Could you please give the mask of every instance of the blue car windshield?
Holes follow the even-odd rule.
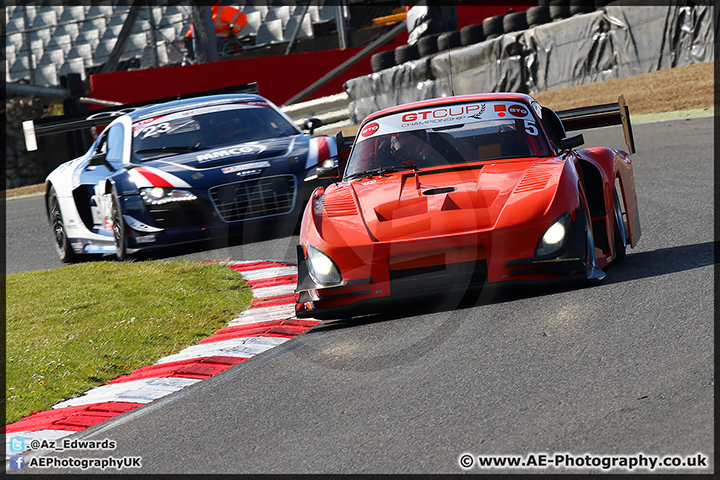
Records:
[[[162,156],[258,141],[301,134],[298,128],[267,104],[250,102],[201,107],[164,114],[141,120],[133,124],[132,141],[133,156],[135,160],[146,160]]]

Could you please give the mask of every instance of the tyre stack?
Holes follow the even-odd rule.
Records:
[[[549,7],[546,5],[537,5],[529,8],[526,12],[526,20],[529,27],[532,28],[543,24],[550,23],[552,20]]]
[[[595,11],[595,5],[591,2],[589,3],[585,0],[570,0],[569,2],[570,16],[585,14]]]
[[[390,68],[396,65],[395,60],[395,52],[392,50],[382,51],[371,56],[371,64],[373,72],[378,72],[385,69]]]
[[[510,12],[503,16],[503,33],[509,33],[521,31],[528,29],[529,27],[526,16],[526,11],[520,12]]]
[[[408,44],[402,45],[398,47],[394,50],[394,57],[395,65],[400,65],[409,61],[416,60],[420,58],[419,53],[417,42],[413,44]]]
[[[550,0],[548,6],[550,15],[553,21],[561,20],[567,18],[571,17],[569,0]]]
[[[482,42],[486,39],[482,24],[473,24],[462,27],[460,31],[461,43],[462,46],[466,46],[471,45]]]
[[[461,39],[461,35],[459,31],[455,30],[456,31],[445,32],[439,35],[437,40],[438,44],[438,51],[441,52],[445,51],[462,46]]]
[[[418,39],[417,43],[418,47],[418,52],[420,57],[426,57],[438,53],[438,39],[441,35],[440,33],[437,33],[425,36]]]
[[[607,0],[596,0],[592,2],[585,0],[541,0],[537,5],[520,12],[509,11],[505,14],[492,16],[484,19],[481,24],[466,25],[458,31],[453,31],[422,36],[415,44],[398,46],[394,51],[386,51],[375,54],[371,57],[373,73],[410,61],[426,57],[455,48],[468,46],[499,37],[508,33],[521,31],[541,25],[568,18],[575,15],[590,13],[611,3]]]
[[[486,18],[485,18],[482,23],[483,30],[485,38],[489,40],[500,36],[504,33],[503,20],[504,15],[498,15]]]

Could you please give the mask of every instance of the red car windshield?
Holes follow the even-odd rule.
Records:
[[[521,119],[508,118],[425,129],[411,130],[385,134],[361,141],[355,146],[344,176],[350,177],[369,170],[419,168],[483,161],[527,157],[544,157],[554,155],[536,123]]]
[[[379,173],[392,170],[444,166],[482,161],[490,161],[530,157],[546,157],[554,154],[535,114],[541,109],[533,100],[530,105],[512,98],[501,98],[488,101],[479,99],[463,103],[433,104],[419,104],[414,108],[404,109],[378,117],[362,125],[346,169],[345,178],[362,176],[364,172]]]

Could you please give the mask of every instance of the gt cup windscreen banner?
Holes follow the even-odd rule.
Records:
[[[438,128],[469,123],[501,119],[520,119],[525,121],[528,133],[537,135],[536,121],[527,105],[513,101],[504,102],[478,102],[461,104],[443,105],[388,115],[373,121],[363,126],[357,139],[358,143],[376,136],[425,128],[426,129]],[[540,115],[540,106],[534,101],[532,107]]]

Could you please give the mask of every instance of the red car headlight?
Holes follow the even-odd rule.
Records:
[[[545,231],[541,237],[537,245],[535,255],[540,256],[547,255],[555,252],[561,248],[565,242],[570,231],[571,221],[569,213],[566,212],[551,224]]]
[[[327,286],[334,286],[342,283],[342,277],[338,268],[329,256],[319,250],[311,245],[307,245],[307,262],[309,274],[318,285]]]

